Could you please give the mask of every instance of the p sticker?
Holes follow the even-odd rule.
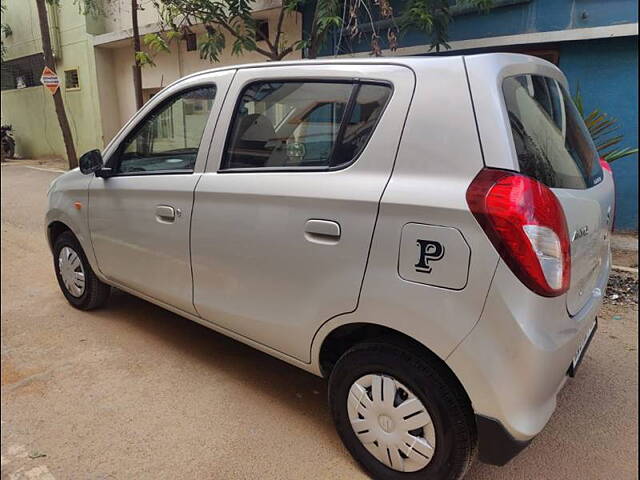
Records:
[[[432,269],[429,265],[429,262],[437,261],[443,258],[445,250],[443,245],[436,241],[430,240],[418,239],[417,242],[420,251],[419,256],[419,261],[415,266],[417,271],[431,274]]]
[[[466,286],[469,267],[470,249],[461,232],[457,228],[414,223],[408,223],[403,227],[401,237],[398,266],[399,274],[404,280],[445,288],[459,290]]]

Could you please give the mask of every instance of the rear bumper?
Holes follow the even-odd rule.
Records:
[[[533,438],[526,440],[517,440],[511,436],[509,432],[498,420],[480,415],[476,415],[476,421],[478,437],[478,444],[479,450],[478,459],[483,463],[499,466],[503,466],[516,456],[530,444]],[[573,377],[597,330],[597,317],[594,330],[588,340],[583,349],[583,355],[574,370],[572,363],[567,372],[568,377]]]
[[[499,466],[503,466],[516,456],[531,443],[532,439],[521,441],[514,439],[499,421],[480,415],[476,415],[476,421],[478,437],[478,459],[483,463]]]
[[[571,317],[567,312],[565,296],[544,298],[530,292],[501,261],[494,277],[481,318],[471,332],[447,359],[447,363],[462,383],[472,403],[477,419],[481,461],[501,466],[522,450],[545,426],[555,409],[557,394],[568,379],[569,368],[578,349],[594,322],[603,298],[594,290],[593,297],[578,315]],[[610,268],[607,263],[596,286],[604,293]]]

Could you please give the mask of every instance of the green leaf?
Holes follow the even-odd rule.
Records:
[[[294,50],[299,50],[304,49],[309,47],[309,43],[310,43],[308,39],[303,39],[305,40],[301,40],[294,42],[293,47]]]
[[[85,15],[89,15],[95,17],[104,16],[105,12],[103,2],[103,0],[73,0],[74,5],[78,6],[79,13]],[[58,5],[60,0],[55,0]]]
[[[284,9],[288,12],[291,12],[295,11],[300,10],[303,4],[305,3],[304,0],[284,0],[283,5]]]
[[[182,34],[182,33],[176,30],[170,30],[165,32],[166,38],[167,36],[167,41],[170,42],[174,40],[181,40],[183,35]]]
[[[319,20],[318,23],[321,30],[326,30],[332,27],[341,27],[342,23],[342,18],[337,16],[330,16],[328,17],[324,17]]]
[[[631,148],[627,147],[622,149],[612,151],[603,156],[604,160],[610,163],[621,158],[636,154],[639,152],[638,148]]]
[[[620,143],[623,139],[623,135],[619,135],[619,136],[612,138],[609,139],[603,142],[596,145],[597,150],[599,151],[603,151]]]
[[[142,67],[149,66],[156,66],[156,65],[151,57],[148,53],[142,51],[138,51],[136,52],[135,53],[135,58],[136,64]]]
[[[615,134],[621,129],[617,119],[596,108],[589,113],[585,115],[583,99],[578,83],[575,94],[573,98],[576,107],[583,118],[586,126],[596,146],[599,156],[609,162],[638,153],[638,149],[627,147],[621,149],[609,150],[613,147],[621,143],[625,135]]]
[[[211,26],[206,26],[207,33],[201,40],[199,47],[200,58],[207,59],[212,62],[218,62],[220,53],[225,49],[225,36]],[[232,49],[235,47],[235,44]]]
[[[143,36],[143,42],[148,48],[156,53],[161,52],[169,53],[170,50],[166,42],[160,34],[155,33],[151,33]]]

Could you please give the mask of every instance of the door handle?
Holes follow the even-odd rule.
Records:
[[[341,228],[338,222],[328,220],[318,219],[309,219],[305,225],[305,237],[310,241],[315,243],[332,244],[336,244],[340,238],[341,234]]]
[[[176,216],[176,212],[174,208],[170,206],[166,205],[157,205],[156,208],[156,218],[159,222],[164,223],[169,223],[174,222]]]

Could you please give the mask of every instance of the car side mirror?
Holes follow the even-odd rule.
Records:
[[[80,157],[79,161],[79,165],[80,171],[84,174],[89,174],[97,172],[103,168],[103,161],[101,153],[99,149],[95,149],[85,153]]]

